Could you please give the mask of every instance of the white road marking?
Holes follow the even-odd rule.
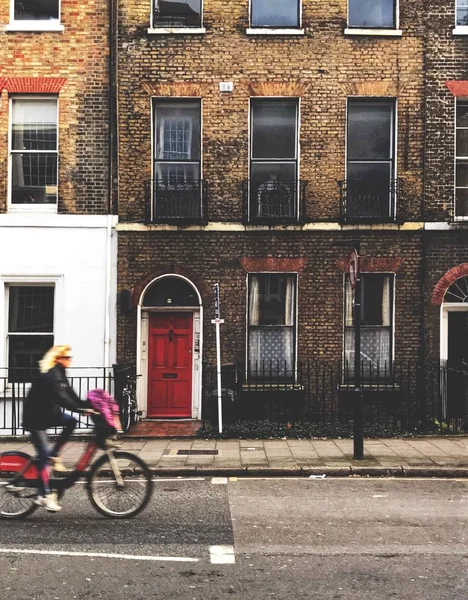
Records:
[[[21,554],[42,555],[59,556],[82,557],[107,558],[129,560],[155,561],[174,562],[199,562],[198,558],[182,557],[154,556],[142,555],[135,555],[93,552],[65,551],[41,550],[0,548],[0,553],[5,554]]]
[[[222,485],[226,485],[228,482],[228,478],[226,477],[212,477],[212,484]]]
[[[212,564],[235,564],[235,556],[234,547],[230,545],[222,545],[220,546],[210,546],[210,560]]]

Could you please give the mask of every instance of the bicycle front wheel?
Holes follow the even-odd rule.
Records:
[[[131,453],[122,451],[114,451],[115,462],[113,466],[108,455],[104,455],[96,461],[92,467],[88,480],[88,492],[91,503],[104,516],[112,518],[128,518],[136,516],[145,508],[151,498],[152,490],[152,483],[150,470],[145,462],[137,456]],[[121,477],[115,475],[114,468],[118,469]]]
[[[31,463],[32,457],[25,453],[18,451],[8,451],[0,454],[0,518],[5,519],[18,519],[25,518],[31,514],[38,508],[34,501],[37,494],[35,487],[38,476],[36,467]]]

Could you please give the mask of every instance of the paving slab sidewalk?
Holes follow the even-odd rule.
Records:
[[[312,440],[283,439],[279,440],[210,440],[179,438],[165,439],[121,439],[122,449],[136,453],[148,463],[154,474],[175,476],[179,475],[270,476],[278,475],[301,476],[319,475],[334,476],[377,476],[434,477],[468,477],[468,436],[436,437],[376,439],[364,440],[364,460],[353,460],[353,441],[340,439]],[[65,463],[71,466],[79,457],[86,444],[86,440],[72,440],[65,448],[62,454]],[[2,439],[0,443],[0,452],[17,449],[32,453],[33,447],[28,441]]]

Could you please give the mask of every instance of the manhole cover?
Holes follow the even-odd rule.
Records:
[[[216,449],[205,450],[199,449],[181,449],[177,451],[178,456],[179,455],[218,455],[218,450]]]

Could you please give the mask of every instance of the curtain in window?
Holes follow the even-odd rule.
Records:
[[[284,301],[284,325],[262,325],[260,317],[261,310],[260,277],[268,277],[268,275],[251,276],[249,283],[249,369],[252,376],[265,377],[280,375],[292,375],[294,366],[294,326],[295,280],[293,276],[285,276]]]

